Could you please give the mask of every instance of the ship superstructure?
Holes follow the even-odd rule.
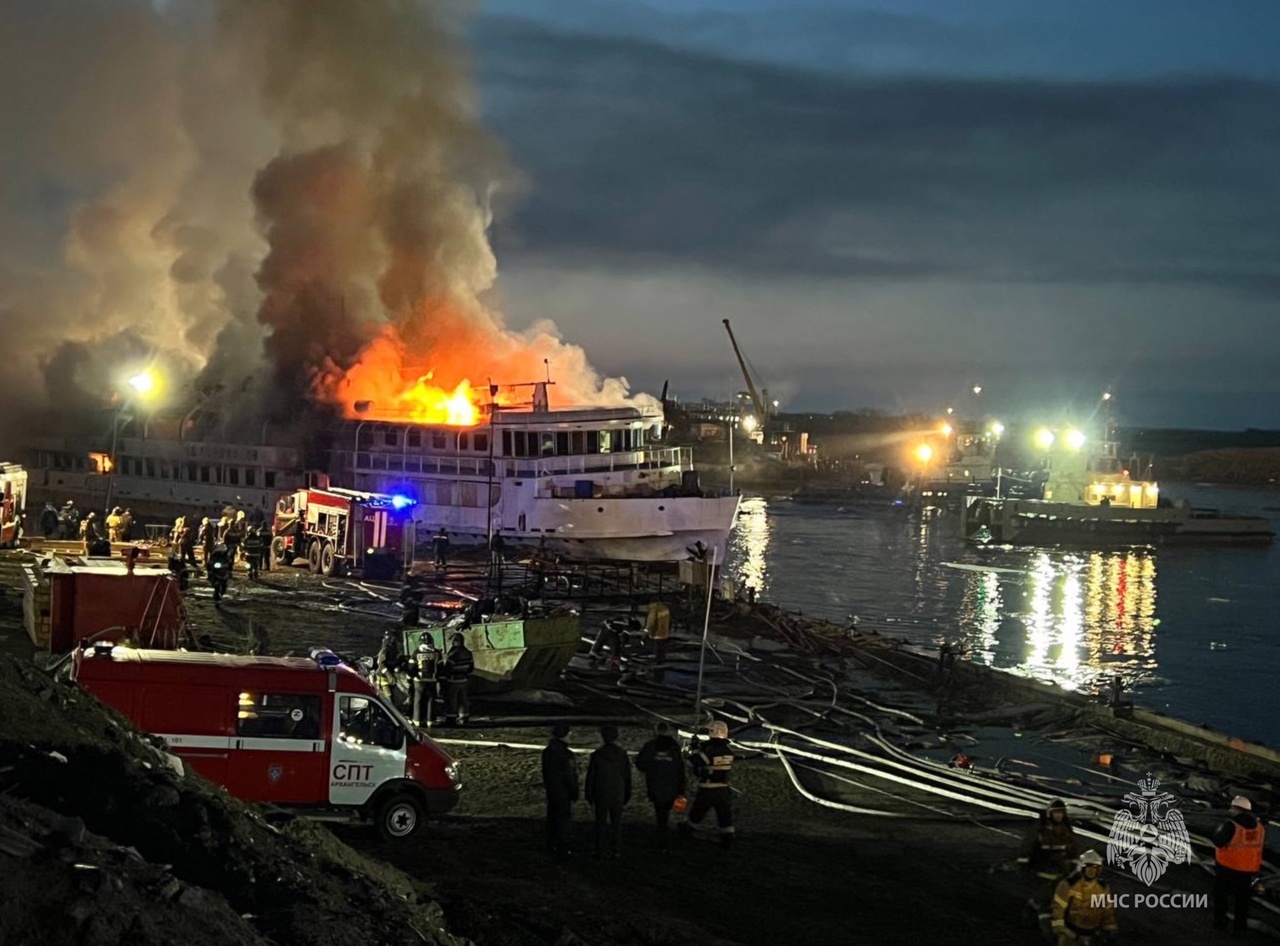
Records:
[[[507,545],[533,545],[567,557],[653,561],[686,559],[692,546],[722,546],[733,524],[739,497],[701,490],[689,448],[666,446],[660,439],[664,417],[657,407],[550,409],[545,382],[534,385],[533,403],[516,407],[489,407],[482,423],[469,427],[379,420],[353,421],[335,437],[330,472],[332,480],[363,490],[405,495],[413,499],[419,536],[444,527],[454,542],[486,542],[496,532]]]

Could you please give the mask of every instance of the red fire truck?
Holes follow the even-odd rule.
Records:
[[[418,829],[425,816],[447,812],[455,806],[461,788],[455,764],[443,748],[413,726],[364,679],[330,651],[315,650],[310,657],[263,657],[135,649],[99,644],[75,653],[71,677],[78,685],[131,720],[138,728],[164,739],[176,755],[203,776],[245,801],[269,803],[328,820],[371,820],[385,839],[406,839]]]
[[[335,488],[318,489],[308,488],[282,495],[278,501],[273,525],[272,560],[276,566],[291,566],[298,559],[305,560],[311,572],[330,577],[359,569],[366,579],[390,579],[411,564],[414,546],[412,507],[415,501],[406,497],[362,492]]]

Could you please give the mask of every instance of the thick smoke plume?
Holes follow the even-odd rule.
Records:
[[[308,403],[350,412],[353,400],[372,401],[377,412],[396,413],[418,380],[444,389],[540,379],[550,365],[558,403],[617,403],[626,397],[625,382],[600,380],[580,349],[562,342],[550,323],[513,333],[486,301],[498,269],[486,235],[494,203],[518,191],[518,177],[480,123],[459,34],[460,10],[439,0],[233,0],[154,5],[146,0],[47,0],[9,11],[0,39],[0,229],[0,307],[6,354],[5,380],[25,407],[55,407],[78,414],[110,403],[126,374],[142,363],[158,363],[174,406],[209,397],[243,411],[295,417]]]

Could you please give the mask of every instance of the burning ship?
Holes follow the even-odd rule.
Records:
[[[179,153],[160,152],[135,177],[95,193],[66,214],[61,281],[39,266],[20,323],[30,329],[24,371],[45,374],[43,405],[75,432],[62,439],[45,437],[56,425],[12,409],[6,414],[29,448],[32,500],[127,508],[159,530],[177,515],[219,515],[225,505],[271,513],[280,495],[327,478],[330,485],[415,498],[419,530],[448,529],[455,539],[482,541],[496,531],[510,544],[536,544],[569,556],[650,560],[685,558],[685,546],[723,543],[738,500],[700,490],[689,453],[661,443],[663,416],[656,400],[630,395],[625,379],[600,378],[582,351],[542,318],[510,329],[496,307],[498,266],[488,234],[504,192],[519,191],[504,148],[484,128],[457,21],[436,4],[334,3],[321,10],[303,0],[236,7],[185,43],[164,62],[220,63],[156,78],[156,115],[169,115],[185,147]],[[163,111],[176,87],[209,106]],[[495,389],[489,379],[512,382],[541,377],[554,366],[557,382]],[[84,146],[104,148],[116,169],[115,136]]]
[[[261,510],[269,517],[280,494],[318,482],[412,498],[420,538],[444,527],[456,543],[482,543],[499,533],[508,546],[535,546],[568,558],[655,561],[684,560],[690,546],[722,547],[735,520],[739,497],[702,490],[689,449],[662,443],[663,415],[659,406],[551,408],[547,381],[506,389],[508,404],[474,405],[465,394],[456,394],[450,411],[409,410],[403,420],[376,416],[335,422],[323,433],[328,450],[307,449],[264,425],[255,444],[209,439],[189,413],[177,424],[152,423],[115,439],[114,449],[75,451],[64,442],[46,442],[34,451],[29,467],[32,498],[59,503],[72,500],[86,510],[121,504],[158,529],[178,515],[220,515],[224,506]],[[532,388],[532,400],[521,404],[508,392]],[[371,405],[356,403],[357,416]]]
[[[493,531],[508,544],[534,545],[571,558],[667,561],[684,559],[694,544],[721,547],[734,523],[739,497],[702,490],[689,448],[666,446],[661,440],[663,413],[654,407],[551,409],[546,382],[532,383],[532,402],[512,406],[486,405],[484,422],[469,426],[375,420],[350,423],[350,439],[333,450],[332,476],[359,489],[405,495],[415,500],[419,528],[446,528],[456,541],[484,542]]]

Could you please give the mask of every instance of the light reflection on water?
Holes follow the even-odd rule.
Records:
[[[956,616],[956,637],[977,661],[1053,681],[1068,688],[1093,688],[1103,675],[1121,674],[1130,683],[1146,681],[1156,668],[1155,631],[1159,623],[1156,611],[1156,561],[1148,551],[1070,552],[1029,551],[1026,570],[1020,574],[965,571],[956,574],[964,586]],[[1002,578],[1012,593],[1006,599],[1002,594]]]
[[[772,526],[772,520],[768,513],[768,501],[762,497],[743,498],[740,504],[738,519],[729,543],[728,560],[732,565],[731,570],[737,580],[762,591],[768,586],[768,555]]]
[[[744,500],[742,517],[729,545],[728,572],[753,585],[771,602],[841,622],[859,615],[860,623],[929,646],[953,639],[981,663],[1089,689],[1111,672],[1125,676],[1138,703],[1242,736],[1280,746],[1280,693],[1273,680],[1280,661],[1280,543],[1266,548],[1183,548],[1106,552],[967,547],[958,537],[954,517],[917,514],[902,508],[839,508],[753,498]],[[1275,492],[1166,488],[1166,495],[1246,514],[1266,514],[1280,532],[1280,503]]]
[[[838,509],[772,504],[763,497],[744,498],[728,555],[728,572],[772,601],[837,620],[857,615],[862,624],[889,628],[920,643],[957,642],[972,660],[1076,688],[1097,689],[1108,675],[1121,674],[1130,685],[1150,680],[1156,668],[1156,561],[1153,553],[1142,551],[1084,552],[969,548],[955,538],[953,523],[935,513],[918,514],[896,509]]]

